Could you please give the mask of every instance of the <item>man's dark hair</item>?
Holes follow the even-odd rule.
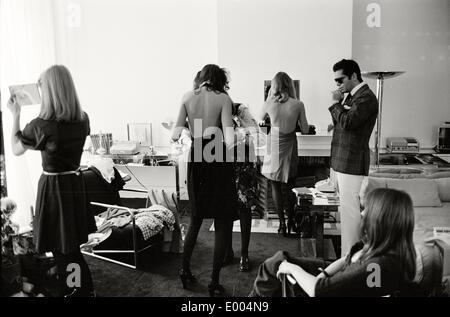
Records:
[[[200,73],[199,80],[200,83],[204,83],[204,85],[207,89],[219,92],[224,93],[228,90],[228,82],[227,73],[225,69],[213,64],[209,64],[204,66]]]
[[[333,71],[335,72],[339,70],[342,70],[343,74],[347,76],[350,79],[353,73],[355,73],[359,82],[362,82],[361,72],[359,66],[356,61],[352,60],[350,60],[342,59],[342,60],[333,65]]]

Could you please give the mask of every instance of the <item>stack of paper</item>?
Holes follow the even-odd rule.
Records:
[[[450,245],[450,227],[433,227],[433,234],[434,238],[439,239],[446,243],[446,244]]]
[[[291,190],[296,194],[298,202],[298,204],[303,205],[308,205],[312,204],[314,198],[313,193],[311,190],[305,187],[298,187],[300,188],[295,188]]]

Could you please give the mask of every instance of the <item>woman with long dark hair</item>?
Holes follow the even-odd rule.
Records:
[[[38,253],[52,252],[56,260],[62,296],[90,296],[94,295],[90,271],[80,251],[80,244],[85,243],[89,233],[96,231],[94,218],[89,212],[85,192],[85,187],[80,168],[80,161],[86,136],[90,134],[89,118],[80,105],[71,74],[65,66],[55,65],[43,72],[38,82],[42,96],[41,110],[39,116],[27,124],[24,129],[20,131],[20,116],[21,108],[17,101],[17,96],[12,95],[7,104],[13,115],[12,146],[14,155],[23,155],[28,149],[41,151],[43,172],[39,180],[36,205],[36,212],[33,223],[33,229],[35,245]],[[66,284],[66,278],[69,264],[77,264],[81,274],[81,285],[75,285],[73,289]],[[74,266],[70,266],[69,271],[73,271]]]
[[[269,139],[263,165],[261,171],[262,175],[269,179],[272,187],[272,195],[279,220],[279,226],[278,233],[286,236],[294,227],[294,201],[289,201],[289,197],[283,197],[282,188],[287,186],[292,187],[293,182],[297,174],[298,154],[296,131],[297,123],[300,127],[302,133],[307,134],[309,130],[309,126],[306,117],[305,108],[303,103],[297,99],[296,93],[292,79],[285,72],[278,72],[272,80],[268,98],[264,104],[260,119],[264,121],[265,115],[269,116],[271,124]],[[283,206],[287,203],[288,225],[286,226]]]
[[[361,240],[352,247],[350,253],[322,269],[325,265],[324,260],[292,257],[289,253],[280,251],[261,265],[251,294],[255,296],[281,296],[281,283],[279,278],[281,274],[285,274],[295,283],[290,283],[286,291],[289,296],[370,296],[401,295],[414,279],[416,272],[416,254],[413,242],[414,218],[414,212],[411,199],[407,193],[392,189],[381,188],[371,191],[368,195],[365,209],[362,214]]]
[[[226,250],[231,237],[233,220],[237,219],[237,198],[233,160],[230,150],[234,142],[234,136],[231,112],[232,102],[227,93],[228,85],[227,75],[225,70],[216,65],[209,64],[203,67],[196,82],[200,83],[198,88],[185,94],[183,98],[172,139],[174,142],[179,139],[187,117],[192,138],[192,143],[188,165],[188,189],[191,217],[190,225],[186,236],[182,264],[179,274],[183,287],[187,288],[195,279],[190,270],[190,261],[200,228],[205,218],[214,218],[215,240],[213,266],[211,282],[208,286],[209,294],[213,296],[221,295],[225,292],[223,287],[219,282],[219,274],[222,267]]]

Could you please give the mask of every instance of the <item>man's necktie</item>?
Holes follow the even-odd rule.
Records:
[[[348,94],[345,100],[344,104],[350,106],[352,100],[352,96],[351,93],[348,93]]]

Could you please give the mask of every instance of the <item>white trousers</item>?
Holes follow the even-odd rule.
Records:
[[[342,256],[346,255],[354,244],[360,240],[360,224],[361,220],[360,201],[360,191],[364,177],[363,175],[354,175],[337,172],[331,169],[330,178],[334,182],[339,193],[340,203],[339,209],[341,222],[341,254]]]

